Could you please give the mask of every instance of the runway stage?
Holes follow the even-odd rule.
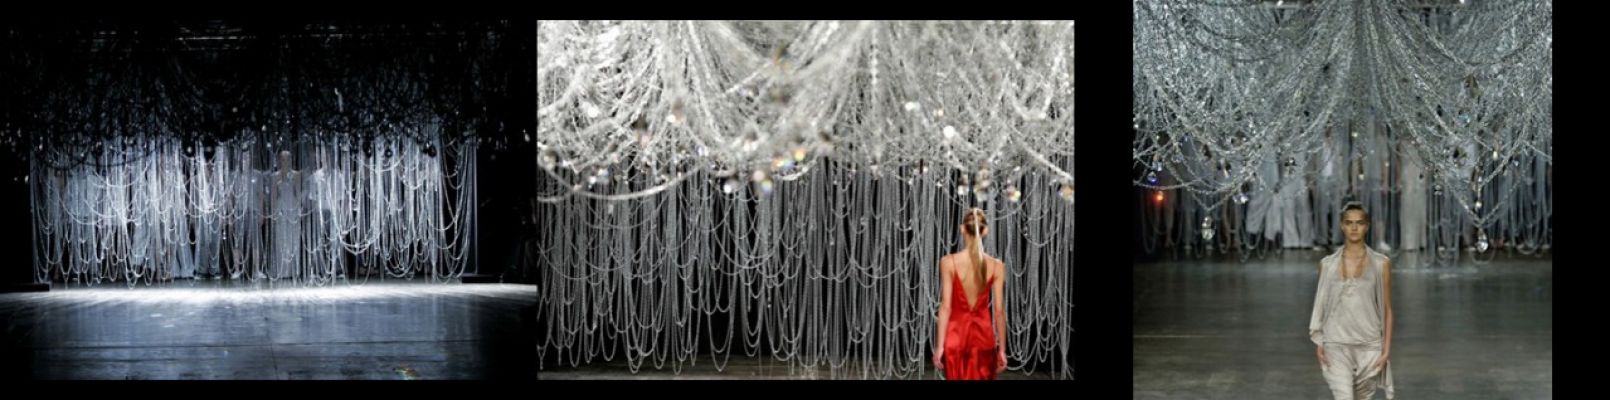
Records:
[[[1247,262],[1194,260],[1140,263],[1134,267],[1134,398],[1281,399],[1330,399],[1307,330],[1317,278],[1317,262],[1325,254],[1308,251],[1290,251]],[[1466,258],[1455,268],[1413,268],[1416,254],[1395,254],[1392,299],[1396,321],[1392,355],[1398,399],[1552,399],[1552,257],[1501,256],[1488,265],[1474,266]]]
[[[48,293],[0,293],[0,322],[4,325],[1,363],[5,366],[5,379],[227,379],[250,380],[323,379],[536,379],[534,304],[537,296],[534,285],[480,284],[381,283],[377,280],[361,285],[318,288],[268,288],[263,285],[189,281],[131,289],[123,284],[51,289]]]

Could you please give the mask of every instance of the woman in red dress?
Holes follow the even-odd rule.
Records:
[[[938,315],[937,341],[940,345],[932,357],[935,367],[943,370],[948,380],[976,380],[993,379],[1006,368],[1005,337],[1006,318],[1003,305],[998,301],[1002,296],[1005,266],[1001,260],[983,254],[981,238],[989,233],[985,213],[980,209],[974,208],[967,211],[960,226],[965,244],[965,251],[944,256],[940,261],[941,277],[941,302]]]

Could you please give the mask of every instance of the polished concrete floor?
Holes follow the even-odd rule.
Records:
[[[220,379],[243,380],[329,379],[399,380],[426,379],[536,379],[534,304],[537,296],[534,285],[488,284],[377,283],[319,288],[267,288],[260,285],[232,285],[206,281],[182,281],[170,284],[131,288],[121,284],[55,289],[45,293],[0,293],[0,351],[6,379]]]
[[[1317,262],[1325,254],[1308,251],[1290,251],[1246,262],[1193,260],[1138,263],[1134,268],[1134,335],[1133,393],[1135,399],[1330,399],[1307,330],[1317,278]],[[1460,267],[1414,268],[1416,253],[1395,256],[1392,296],[1396,321],[1392,356],[1399,399],[1552,399],[1552,257],[1501,256],[1487,265],[1474,265],[1465,259]]]

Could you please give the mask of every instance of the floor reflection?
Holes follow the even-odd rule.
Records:
[[[11,379],[535,379],[535,323],[528,312],[537,302],[534,285],[483,284],[378,283],[320,288],[273,288],[202,281],[148,287],[104,286],[93,288],[56,288],[49,292],[0,294],[0,319],[4,324],[4,362]]]

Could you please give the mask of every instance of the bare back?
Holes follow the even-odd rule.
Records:
[[[989,266],[986,270],[989,275],[981,277],[977,276],[976,270],[969,255],[965,251],[945,256],[942,261],[956,278],[945,276],[946,281],[941,284],[949,285],[948,279],[960,279],[962,284],[964,299],[969,306],[976,307],[983,305],[977,304],[980,292],[991,288],[985,286],[991,276],[998,275],[1002,264],[1001,260],[985,255],[985,263]]]

